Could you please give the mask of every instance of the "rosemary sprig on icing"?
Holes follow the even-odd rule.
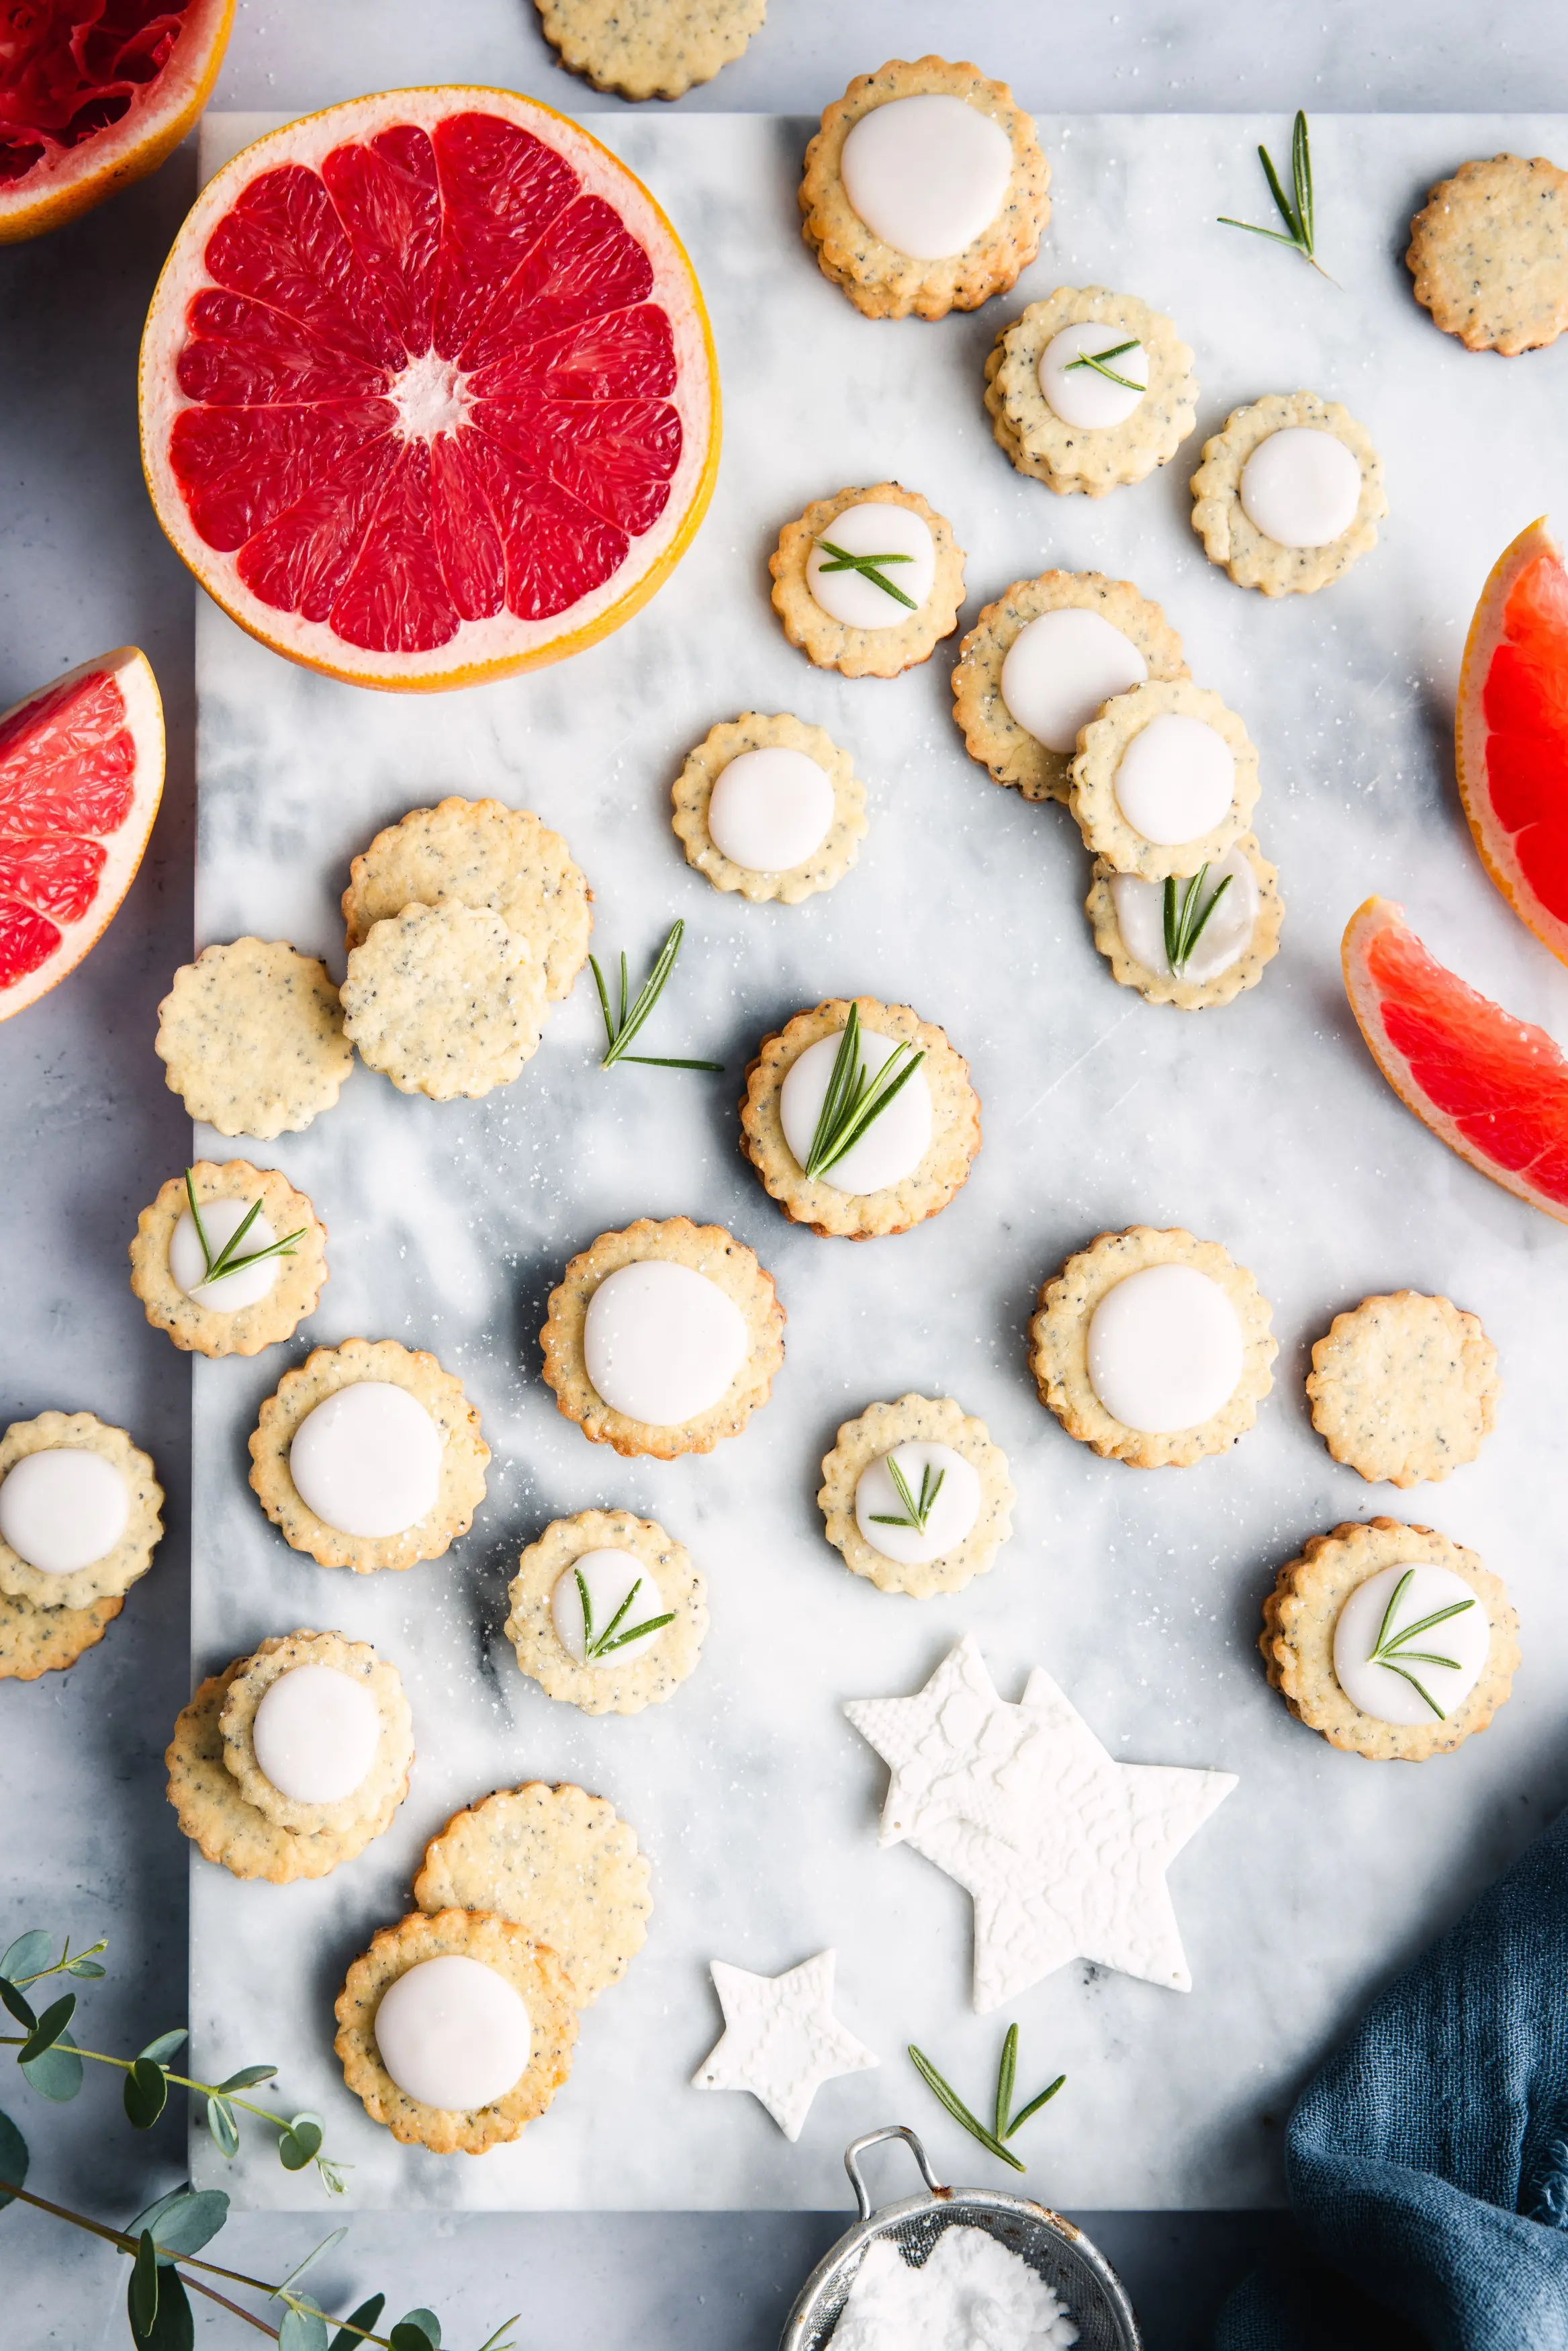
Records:
[[[1005,2145],[1029,2119],[1053,2098],[1064,2084],[1065,2074],[1061,2074],[1017,2113],[1011,2112],[1016,2076],[1019,2029],[1015,2022],[1009,2026],[1001,2055],[993,2107],[994,2127],[989,2128],[978,2119],[920,2050],[910,2043],[907,2052],[924,2081],[952,2117],[992,2154],[1023,2174],[1028,2167]]]
[[[922,1537],[926,1533],[929,1518],[945,1479],[945,1469],[938,1469],[933,1479],[929,1461],[922,1466],[919,1493],[917,1499],[893,1452],[884,1458],[888,1470],[902,1507],[902,1515],[872,1514],[872,1522],[892,1526],[908,1526]]]
[[[807,1180],[817,1181],[842,1160],[888,1107],[924,1059],[925,1051],[901,1040],[873,1077],[861,1057],[858,1006],[852,1002],[804,1169]]]
[[[1393,1633],[1390,1629],[1397,1612],[1416,1570],[1407,1568],[1390,1598],[1368,1663],[1381,1665],[1407,1680],[1439,1720],[1448,1719],[1442,1708],[1414,1674],[1407,1670],[1409,1664],[1433,1665],[1459,1671],[1459,1660],[1431,1653],[1412,1650],[1407,1646],[1410,1640],[1476,1605],[1473,1598],[1451,1604]]]
[[[1106,362],[1141,348],[1140,339],[1133,339],[1096,353],[1085,352],[1067,363],[1063,372],[1069,372],[1080,368],[1091,369],[1121,387],[1145,393],[1147,387],[1115,371]]]
[[[908,563],[914,559],[909,554],[893,553],[856,555],[823,537],[815,544],[834,559],[822,564],[819,569],[824,574],[855,570],[894,600],[914,611],[919,609],[916,602],[883,575],[877,567],[891,563]]]
[[[594,1629],[590,1599],[586,1581],[578,1568],[573,1568],[583,1616],[585,1663],[595,1663],[626,1644],[659,1629],[674,1620],[673,1611],[618,1631],[640,1588],[642,1578],[638,1576],[607,1625],[597,1634]]]
[[[262,1201],[255,1200],[234,1232],[214,1255],[208,1239],[194,1191],[192,1168],[187,1167],[184,1178],[187,1200],[204,1261],[203,1286],[266,1259],[297,1254],[294,1245],[306,1235],[304,1227],[241,1257],[234,1254],[261,1212]]]
[[[722,1072],[723,1064],[707,1061],[638,1055],[627,1050],[650,1015],[673,968],[684,932],[684,920],[676,920],[645,984],[628,1010],[628,982],[627,958],[623,950],[619,961],[619,1019],[612,1018],[608,996],[597,959],[590,954],[589,960],[605,1024],[607,1046],[600,1066],[608,1069],[621,1060],[640,1064]]]
[[[1179,892],[1176,876],[1167,876],[1164,883],[1163,909],[1164,943],[1168,964],[1173,975],[1179,975],[1193,954],[1203,931],[1233,877],[1228,875],[1222,878],[1205,904],[1201,900],[1202,886],[1209,869],[1207,862]]]
[[[1258,152],[1272,198],[1286,227],[1284,233],[1220,215],[1220,225],[1231,225],[1286,246],[1300,253],[1323,277],[1329,277],[1315,256],[1313,182],[1308,126],[1304,111],[1298,110],[1294,119],[1292,144],[1292,161],[1294,204],[1285,195],[1268,150],[1260,144]]]

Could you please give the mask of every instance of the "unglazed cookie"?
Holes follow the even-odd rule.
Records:
[[[553,1002],[567,996],[587,958],[592,923],[590,890],[562,839],[534,815],[487,798],[473,801],[450,796],[434,808],[416,809],[376,836],[368,850],[354,859],[341,904],[348,954],[362,945],[376,923],[399,915],[408,904],[438,905],[451,902],[499,914],[509,928],[524,936],[545,973],[546,997]]]
[[[1016,105],[1006,84],[987,80],[973,65],[928,56],[911,63],[898,59],[851,81],[843,98],[827,107],[807,151],[799,196],[805,238],[823,271],[867,318],[942,318],[952,308],[970,309],[1010,287],[1034,256],[1050,216],[1049,172],[1031,119]]]
[[[644,1943],[651,1908],[649,1865],[630,1827],[607,1801],[573,1785],[535,1782],[494,1793],[456,1814],[428,1846],[413,1896],[421,1911],[435,1913],[452,1908],[483,1910],[523,1928],[558,1956],[574,2005],[584,2008],[620,1977]]]
[[[1101,1235],[1044,1285],[1030,1329],[1030,1362],[1042,1400],[1071,1435],[1104,1456],[1135,1467],[1186,1466],[1229,1448],[1254,1422],[1258,1403],[1273,1385],[1270,1367],[1277,1350],[1269,1309],[1250,1272],[1216,1242],[1199,1240],[1183,1229],[1136,1228]]]
[[[997,443],[1018,470],[1060,492],[1101,496],[1116,486],[1135,485],[1170,459],[1195,425],[1198,386],[1191,371],[1193,356],[1170,320],[1137,298],[1094,287],[1060,287],[1046,300],[1032,303],[1014,323],[1000,330],[985,367],[985,402]],[[1102,362],[1123,384],[1085,361],[1112,352]]]
[[[1085,904],[1097,950],[1109,961],[1116,982],[1137,989],[1149,1002],[1195,1009],[1221,1006],[1255,985],[1278,950],[1284,910],[1275,868],[1263,857],[1254,836],[1246,832],[1222,858],[1194,876],[1166,883],[1117,872],[1103,858],[1096,859]],[[1173,971],[1165,938],[1165,901],[1168,888],[1177,893],[1173,907],[1179,921],[1191,892],[1192,918],[1204,924],[1190,954]]]
[[[1449,1299],[1407,1291],[1366,1298],[1355,1310],[1337,1314],[1327,1334],[1314,1343],[1306,1386],[1314,1426],[1335,1459],[1354,1468],[1368,1482],[1386,1481],[1403,1489],[1423,1480],[1439,1481],[1475,1458],[1493,1425],[1500,1389],[1497,1352],[1476,1315],[1458,1310]]]
[[[439,1101],[480,1097],[514,1080],[539,1045],[545,1011],[545,974],[527,940],[499,914],[449,900],[434,906],[410,904],[394,916],[377,922],[349,956],[342,996],[345,1032],[369,1067],[389,1078],[397,1089]]]
[[[509,1586],[510,1612],[503,1630],[514,1647],[520,1669],[539,1683],[546,1695],[593,1714],[632,1714],[670,1698],[697,1664],[709,1621],[705,1583],[685,1550],[655,1523],[621,1510],[592,1510],[554,1522],[520,1554],[519,1572]],[[587,1629],[575,1578],[581,1573],[589,1589],[589,1613]],[[622,1637],[664,1615],[671,1620],[638,1641]],[[591,1659],[585,1629],[605,1646]],[[630,1603],[616,1623],[623,1600]]]
[[[687,1453],[710,1451],[721,1438],[737,1435],[767,1396],[784,1357],[784,1312],[772,1280],[750,1249],[722,1228],[679,1217],[659,1222],[642,1218],[621,1231],[603,1233],[587,1250],[571,1259],[550,1299],[542,1341],[545,1379],[564,1416],[578,1424],[590,1442],[609,1444],[618,1454],[669,1459]]]
[[[246,1802],[277,1824],[300,1835],[350,1834],[369,1820],[379,1819],[406,1794],[414,1752],[410,1711],[396,1666],[379,1658],[370,1645],[306,1629],[265,1640],[256,1653],[241,1663],[229,1686],[220,1716],[224,1763]]]
[[[0,1678],[36,1679],[47,1672],[69,1669],[85,1651],[96,1645],[124,1605],[119,1598],[103,1598],[82,1609],[42,1608],[26,1599],[0,1590]]]
[[[468,1529],[483,1493],[490,1452],[480,1433],[480,1416],[456,1377],[443,1371],[433,1355],[387,1340],[371,1343],[357,1337],[332,1348],[316,1348],[264,1404],[249,1441],[251,1486],[289,1544],[326,1567],[347,1567],[360,1574],[439,1558]]]
[[[170,994],[161,1003],[155,1050],[167,1065],[167,1085],[181,1096],[192,1119],[206,1122],[225,1136],[249,1134],[264,1140],[306,1128],[319,1113],[334,1104],[354,1062],[338,995],[324,964],[284,943],[244,937],[228,945],[210,946],[175,973]]]
[[[1366,1523],[1347,1522],[1306,1542],[1302,1555],[1282,1565],[1264,1607],[1260,1646],[1272,1687],[1282,1692],[1292,1713],[1334,1745],[1375,1760],[1421,1761],[1453,1749],[1487,1724],[1509,1697],[1519,1657],[1518,1622],[1502,1583],[1472,1552],[1432,1530],[1380,1517]],[[1341,1683],[1344,1673],[1365,1703],[1358,1704]],[[1456,1611],[1436,1625],[1428,1621],[1440,1610]],[[1405,1570],[1417,1573],[1401,1592]]]
[[[862,1239],[906,1231],[943,1209],[966,1183],[981,1140],[979,1100],[970,1081],[969,1066],[936,1025],[925,1022],[908,1006],[887,1005],[867,997],[853,999],[860,1034],[859,1068],[874,1074],[900,1045],[914,1049],[924,1057],[886,1110],[839,1163],[816,1180],[805,1176],[805,1163],[851,1008],[851,1000],[831,999],[793,1017],[783,1031],[765,1037],[748,1070],[741,1110],[741,1148],[790,1220],[808,1224],[818,1235]]]
[[[1167,875],[1189,876],[1223,858],[1243,834],[1259,795],[1258,756],[1241,721],[1213,691],[1181,681],[1143,684],[1107,701],[1100,714],[1082,728],[1073,763],[1070,805],[1088,849],[1116,871],[1161,882]]]
[[[919,494],[890,481],[863,488],[847,488],[809,506],[800,518],[785,527],[769,563],[773,602],[789,640],[816,666],[836,668],[846,677],[891,677],[927,660],[940,639],[953,632],[963,597],[963,555],[949,523]],[[855,569],[843,563],[822,544],[824,540],[862,560],[879,554],[893,557],[880,575],[898,588],[897,597]]]
[[[1236,584],[1272,595],[1314,592],[1341,577],[1376,543],[1376,523],[1388,512],[1380,459],[1366,430],[1338,403],[1303,391],[1291,395],[1271,394],[1232,411],[1220,433],[1205,443],[1200,464],[1191,477],[1192,524],[1210,561],[1227,569]]]
[[[1017,788],[1027,799],[1068,801],[1079,732],[1112,697],[1147,679],[1168,682],[1189,677],[1179,637],[1160,609],[1128,582],[1112,580],[1098,572],[1053,571],[1014,583],[983,611],[964,638],[951,678],[954,715],[971,757],[985,766],[998,783]],[[1023,716],[1016,715],[1006,698],[1010,691]]]
[[[750,901],[794,904],[836,885],[855,863],[867,827],[864,788],[848,756],[824,730],[784,713],[769,717],[748,710],[735,721],[717,725],[687,758],[672,789],[672,825],[690,863],[722,892],[738,892]]]
[[[555,1953],[503,1918],[451,1908],[433,1916],[414,1913],[376,1935],[368,1951],[353,1962],[334,2009],[339,2028],[334,2043],[348,2088],[360,2098],[372,2120],[385,2125],[401,2143],[422,2145],[433,2152],[481,2154],[493,2146],[518,2138],[528,2123],[545,2112],[568,2074],[578,2023],[564,1970]],[[526,2065],[512,2085],[469,2107],[436,2106],[410,2095],[383,2061],[378,2035],[378,2018],[391,1989],[427,1963],[455,1956],[487,1969],[515,1994],[526,2016]]]
[[[135,1447],[126,1431],[104,1424],[91,1414],[47,1411],[31,1421],[12,1423],[0,1439],[0,1592],[44,1612],[89,1612],[99,1602],[121,1599],[131,1584],[146,1573],[163,1531],[160,1513],[163,1497],[150,1458]]]
[[[314,1311],[327,1276],[325,1228],[307,1196],[292,1186],[282,1174],[236,1160],[226,1163],[196,1162],[184,1176],[171,1177],[140,1217],[130,1249],[132,1292],[142,1301],[149,1323],[165,1332],[178,1347],[213,1357],[254,1354],[293,1333],[298,1323]],[[289,1252],[186,1289],[175,1276],[174,1259],[190,1258],[181,1271],[201,1273],[205,1263],[189,1205],[192,1191],[209,1247],[215,1258],[253,1204],[260,1202],[260,1214],[235,1249],[235,1261],[294,1235]],[[214,1216],[211,1212],[216,1203],[228,1204]]]
[[[835,1447],[824,1458],[818,1501],[827,1539],[843,1555],[846,1567],[881,1590],[922,1597],[958,1591],[992,1566],[997,1551],[1012,1533],[1011,1510],[1016,1499],[1005,1457],[991,1439],[986,1426],[950,1399],[929,1399],[910,1394],[891,1404],[876,1404],[838,1428]],[[891,1457],[907,1489],[901,1492],[887,1466]]]
[[[709,82],[726,64],[738,58],[764,23],[766,0],[535,0],[545,37],[557,52],[562,65],[587,79],[594,88],[634,100],[680,99],[690,88]]]
[[[1568,325],[1568,174],[1542,157],[1530,161],[1505,152],[1489,160],[1465,162],[1450,178],[1432,187],[1427,204],[1414,218],[1407,256],[1417,300],[1428,309],[1438,326],[1472,350],[1492,350],[1509,357],[1552,343]]]

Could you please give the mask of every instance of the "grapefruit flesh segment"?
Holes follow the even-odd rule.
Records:
[[[0,716],[0,1019],[35,1001],[83,959],[118,908],[139,864],[161,796],[165,765],[161,705],[150,666],[136,648],[121,648],[68,674]]]
[[[1401,905],[1376,896],[1358,909],[1344,934],[1343,962],[1347,994],[1359,1027],[1385,1078],[1431,1131],[1483,1174],[1546,1213],[1568,1222],[1568,1061],[1547,1032],[1511,1016],[1438,963],[1406,923]]]
[[[1561,958],[1568,962],[1568,577],[1560,549],[1541,520],[1516,538],[1494,568],[1477,608],[1467,642],[1456,716],[1456,758],[1461,798],[1479,849],[1491,878],[1524,922]]]

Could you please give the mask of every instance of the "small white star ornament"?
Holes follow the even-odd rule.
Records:
[[[878,2057],[841,2025],[832,2012],[836,1952],[830,1949],[772,1979],[716,1959],[710,1970],[725,2020],[725,2032],[692,2079],[695,2088],[749,2091],[763,2105],[789,2140],[797,2141],[816,2089],[826,2081],[879,2064]]]

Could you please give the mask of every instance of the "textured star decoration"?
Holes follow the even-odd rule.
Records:
[[[768,1978],[718,1960],[711,1961],[711,1973],[723,2012],[726,2031],[692,2079],[697,2088],[749,2091],[760,2100],[790,2141],[797,2140],[816,2089],[823,2082],[880,2064],[878,2058],[838,2022],[832,2012],[836,1953],[831,1948],[777,1977]]]
[[[972,1636],[965,1635],[921,1691],[904,1698],[847,1701],[846,1715],[892,1771],[879,1842],[907,1841],[971,1893],[974,1912],[973,2006],[987,2013],[1073,1959],[1083,1959],[1168,1988],[1189,1991],[1191,1980],[1164,1874],[1170,1862],[1238,1782],[1220,1771],[1122,1764],[1110,1756],[1047,1673],[1035,1668],[1017,1706],[1000,1699]]]

